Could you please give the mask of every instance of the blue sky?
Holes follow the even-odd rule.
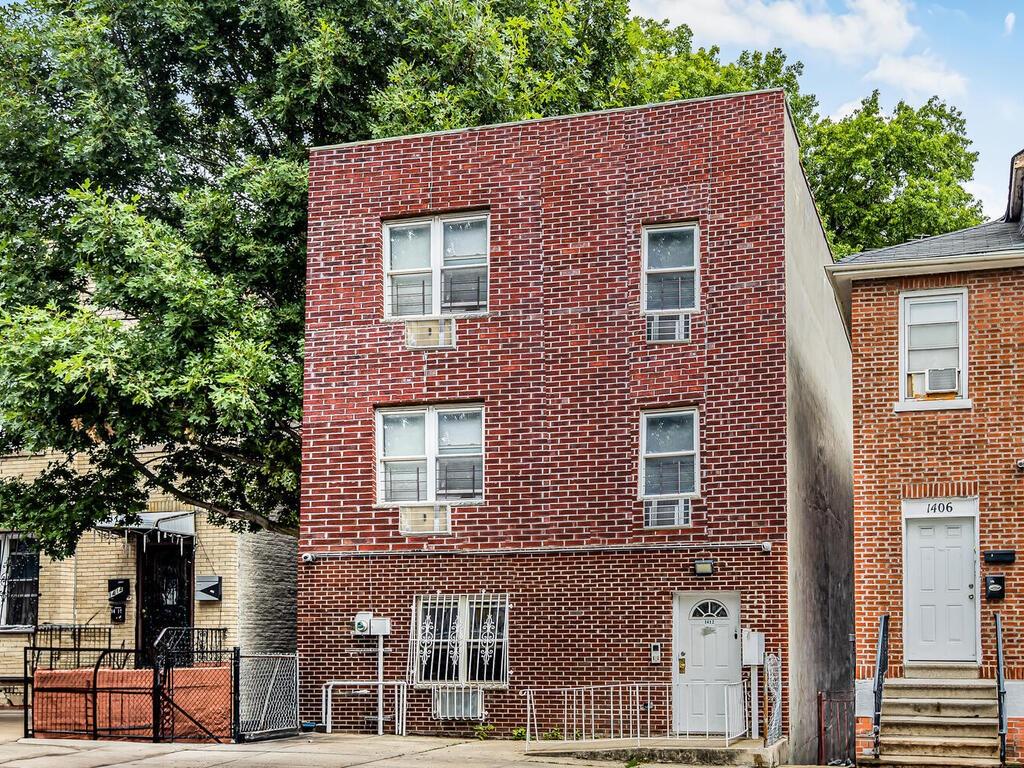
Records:
[[[1010,155],[1024,148],[1024,0],[980,0],[976,2],[935,2],[899,0],[631,0],[634,13],[691,25],[697,45],[720,45],[723,58],[731,59],[744,48],[783,48],[791,59],[805,62],[804,88],[818,95],[822,114],[839,116],[877,87],[887,107],[902,99],[917,105],[935,93],[961,109],[966,119],[968,133],[980,155],[970,190],[983,201],[986,215],[996,219],[1004,212]]]

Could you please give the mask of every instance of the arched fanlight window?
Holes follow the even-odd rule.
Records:
[[[705,600],[695,605],[691,613],[691,618],[696,619],[721,619],[728,618],[728,610],[721,602],[714,600]]]

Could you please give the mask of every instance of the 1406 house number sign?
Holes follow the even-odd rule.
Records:
[[[906,517],[968,517],[975,516],[977,512],[977,498],[931,498],[929,499],[912,499],[903,501],[903,510]]]

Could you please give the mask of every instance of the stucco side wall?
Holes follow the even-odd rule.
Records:
[[[786,145],[786,207],[787,461],[787,503],[789,550],[789,636],[794,660],[789,666],[792,759],[796,762],[814,762],[818,735],[816,697],[818,690],[848,690],[853,684],[853,603],[852,442],[851,351],[835,298],[823,269],[832,259],[799,160],[799,149],[795,132],[787,120]]]

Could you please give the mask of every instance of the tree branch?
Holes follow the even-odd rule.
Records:
[[[153,483],[169,493],[182,502],[199,508],[211,513],[237,520],[253,523],[269,531],[294,536],[298,533],[297,528],[279,523],[264,515],[258,513],[222,507],[196,498],[170,483],[163,480],[150,469],[148,465],[137,458],[133,453],[128,453],[129,460],[138,471]]]

